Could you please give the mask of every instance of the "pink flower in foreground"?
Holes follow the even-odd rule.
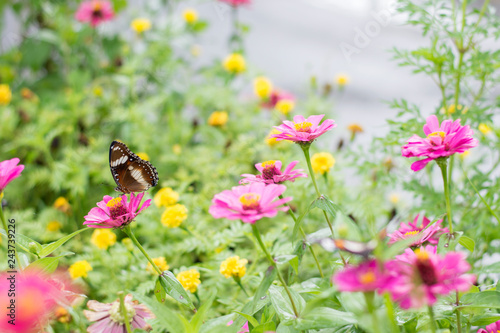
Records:
[[[273,184],[267,185],[263,183],[253,183],[249,185],[233,187],[231,190],[226,190],[214,196],[209,212],[214,218],[225,218],[233,220],[240,219],[244,222],[252,224],[264,217],[273,217],[277,215],[278,211],[287,211],[288,207],[280,206],[293,199],[289,197],[273,201],[286,191],[286,186]]]
[[[287,100],[294,101],[295,97],[290,93],[285,91],[279,90],[273,90],[268,100],[264,103],[262,103],[262,106],[268,108],[274,108],[279,101],[283,100]]]
[[[444,233],[449,232],[448,228],[441,228],[442,219],[437,221],[429,227],[428,226],[431,221],[427,217],[423,216],[422,223],[419,227],[417,224],[419,219],[419,215],[417,215],[414,220],[414,221],[407,224],[402,222],[399,229],[388,235],[390,237],[389,244],[392,244],[398,241],[419,235],[417,236],[421,236],[408,246],[414,247],[415,246],[420,246],[427,242],[433,245],[437,245],[439,241],[439,237]]]
[[[428,246],[419,248],[414,251],[410,249],[406,249],[402,255],[396,256],[396,259],[387,263],[386,266],[393,278],[387,289],[394,300],[400,303],[401,307],[405,309],[421,307],[425,305],[433,305],[437,300],[437,295],[446,295],[455,291],[467,291],[475,281],[475,276],[471,274],[463,274],[470,270],[470,266],[465,259],[463,254],[458,252],[448,252],[444,257],[436,253],[437,248],[429,245]]]
[[[496,333],[500,332],[500,321],[498,321],[496,322],[486,326],[486,329],[480,329],[475,333]]]
[[[16,274],[4,273],[0,273],[0,315],[2,319],[0,321],[0,332],[5,333],[32,333],[39,332],[40,328],[46,325],[58,304],[65,301],[63,292],[52,283],[40,272],[31,270]],[[12,290],[15,290],[15,297],[8,297]],[[12,319],[15,325],[8,323]],[[10,302],[15,299],[15,304]]]
[[[24,165],[17,165],[21,161],[17,158],[12,158],[14,159],[7,160],[0,162],[0,193],[2,193],[6,186],[13,180],[18,177],[24,169]]]
[[[346,292],[362,292],[373,291],[385,285],[387,276],[383,272],[384,270],[383,265],[374,260],[370,260],[362,263],[357,266],[348,266],[344,269],[336,273],[332,278],[339,291]]]
[[[307,174],[302,171],[305,171],[301,169],[293,170],[293,169],[300,161],[294,161],[289,164],[283,172],[281,172],[282,162],[278,160],[271,160],[265,162],[256,164],[255,167],[261,174],[257,175],[247,174],[242,174],[241,176],[246,178],[240,180],[239,184],[254,183],[279,184],[288,181],[294,182],[295,178],[303,177],[307,177]]]
[[[93,311],[85,310],[83,311],[86,318],[90,321],[95,323],[88,327],[87,330],[90,333],[127,333],[124,317],[121,312],[119,299],[112,303],[102,303],[92,300],[87,303],[87,307]],[[151,326],[146,323],[145,319],[154,318],[154,314],[144,305],[140,304],[136,301],[132,301],[132,295],[129,294],[125,297],[124,302],[125,307],[132,331],[136,329],[145,330],[150,330]]]
[[[408,141],[408,143],[402,147],[402,156],[407,157],[416,157],[425,156],[427,158],[414,162],[411,166],[412,171],[418,171],[425,167],[430,161],[441,157],[448,157],[456,153],[462,153],[478,145],[478,140],[472,137],[473,131],[467,126],[460,126],[460,119],[455,121],[449,120],[444,120],[440,126],[438,119],[434,114],[427,118],[427,123],[422,127],[427,138],[422,138],[417,135],[413,135]]]
[[[125,194],[120,197],[114,198],[108,196],[104,196],[103,200],[97,203],[97,207],[91,209],[88,215],[84,216],[85,220],[83,224],[93,228],[123,228],[133,221],[137,215],[151,204],[151,199],[146,200],[139,208],[144,193],[134,194],[136,193],[131,193],[130,198],[130,202],[128,202],[128,198]]]
[[[251,4],[251,0],[218,0],[225,3],[226,3],[235,7],[243,5],[246,5]]]
[[[321,135],[337,126],[332,119],[326,119],[320,126],[319,123],[325,115],[315,115],[311,116],[306,119],[300,115],[295,115],[292,122],[287,120],[283,121],[283,124],[279,126],[274,127],[282,133],[270,135],[271,138],[276,138],[276,141],[287,140],[299,143],[304,142],[311,142]]]
[[[89,0],[81,3],[75,15],[75,17],[78,21],[88,23],[93,27],[95,27],[103,22],[110,20],[114,17],[114,13],[111,2],[103,0]]]

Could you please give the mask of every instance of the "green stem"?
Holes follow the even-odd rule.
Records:
[[[458,110],[458,103],[460,92],[460,83],[462,72],[461,74],[461,69],[463,64],[463,60],[466,49],[464,49],[464,39],[463,35],[465,27],[466,21],[466,16],[467,0],[463,0],[462,7],[462,19],[461,32],[460,41],[459,45],[457,45],[459,53],[459,61],[457,71],[457,77],[455,85],[455,93],[454,98],[455,110]]]
[[[119,295],[120,303],[120,311],[124,318],[124,322],[126,327],[127,333],[132,333],[132,331],[130,325],[130,321],[128,317],[127,308],[126,310],[124,298],[125,297],[123,292],[119,292],[118,295]]]
[[[370,292],[364,292],[368,312],[369,312],[372,317],[372,319],[373,331],[376,333],[380,333],[378,320],[377,315],[375,310],[374,301],[374,292],[372,291]]]
[[[244,287],[241,282],[241,280],[238,276],[238,278],[234,277],[233,278],[238,285],[240,287],[247,297],[249,296],[249,295]]]
[[[460,312],[459,308],[456,308],[457,327],[457,333],[461,333],[462,332],[461,321]],[[459,300],[459,294],[457,290],[456,293],[456,304],[458,307],[460,303]]]
[[[385,303],[387,312],[387,315],[391,324],[392,330],[393,332],[398,333],[400,332],[395,315],[394,306],[391,300],[389,293],[385,293],[384,296]]]
[[[430,319],[430,324],[432,333],[436,333],[437,329],[436,328],[436,322],[432,306],[429,305],[428,307],[428,311]]]
[[[278,267],[276,263],[269,252],[268,251],[263,242],[256,224],[252,224],[252,229],[253,233],[257,240],[261,248],[265,254],[270,264],[276,269],[277,273],[277,275],[285,290],[289,298],[296,318],[300,317],[290,291],[282,276]]]
[[[6,244],[7,252],[8,254],[9,242],[9,233],[6,219],[5,218],[3,211],[2,202],[2,194],[0,191],[0,218],[2,222],[3,228],[5,229],[6,235],[6,240],[7,238]],[[14,252],[18,267],[21,268],[21,262],[18,255],[17,251],[17,247],[18,246],[14,245]]]
[[[144,249],[137,239],[136,238],[132,231],[130,227],[130,225],[129,225],[122,229],[132,241],[139,249],[153,267],[160,276],[162,272],[157,266],[152,259]]]
[[[314,251],[311,244],[307,244],[312,255],[315,261],[319,271],[321,277],[324,278],[324,274]],[[287,203],[285,205],[290,208],[288,210],[289,214],[292,218],[294,220],[295,224],[297,223],[297,219],[294,213]],[[307,243],[307,237],[302,227],[299,227],[299,231],[300,231],[304,240]],[[282,194],[278,197],[283,200],[283,198]]]
[[[447,173],[447,161],[445,160],[443,161],[438,163],[442,173],[444,189],[445,200],[446,202],[447,214],[449,225],[449,231],[451,235],[453,231],[452,228],[452,214],[451,210],[450,197]]]

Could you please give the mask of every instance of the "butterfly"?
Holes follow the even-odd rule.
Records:
[[[336,239],[327,238],[319,240],[320,245],[327,251],[332,252],[336,250],[345,251],[353,254],[360,255],[364,257],[368,257],[372,253],[376,247],[376,241],[373,240],[367,243],[342,239]]]
[[[118,186],[114,189],[125,194],[133,192],[143,192],[157,185],[159,180],[157,170],[151,163],[140,158],[129,149],[124,143],[117,141],[113,141],[110,146],[109,155],[109,163],[112,175],[115,181]]]

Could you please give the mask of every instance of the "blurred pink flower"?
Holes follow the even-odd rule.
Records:
[[[497,322],[487,325],[485,329],[480,329],[475,333],[496,333],[500,332],[500,321],[497,321]]]
[[[251,4],[251,0],[218,0],[225,3],[226,3],[235,7],[243,5],[246,5]]]
[[[341,271],[339,271],[334,275],[332,279],[339,291],[346,292],[362,292],[373,291],[384,286],[386,282],[387,277],[384,271],[383,264],[378,263],[375,259],[361,263],[357,266],[348,266]]]
[[[407,157],[415,157],[426,156],[427,158],[414,162],[411,166],[412,171],[418,171],[425,167],[430,161],[441,157],[447,157],[457,153],[462,153],[478,145],[478,140],[472,137],[473,131],[467,126],[460,126],[460,119],[455,121],[449,120],[444,120],[440,126],[438,119],[434,114],[427,118],[427,123],[423,126],[423,130],[427,138],[422,138],[417,135],[413,135],[408,141],[408,143],[402,147],[402,156]]]
[[[387,263],[386,267],[393,278],[385,289],[389,291],[393,299],[400,303],[401,307],[405,309],[421,307],[425,305],[433,305],[437,300],[437,295],[446,295],[454,291],[467,291],[475,281],[475,276],[471,274],[463,274],[470,270],[470,266],[465,259],[463,254],[458,252],[449,252],[444,256],[438,255],[436,247],[428,245],[425,247],[420,247],[414,251],[410,249],[406,249],[402,255],[396,256],[396,259]]]
[[[114,17],[114,13],[111,2],[103,0],[89,0],[81,3],[75,15],[75,17],[78,21],[88,23],[93,27],[95,27],[103,22],[110,20]]]
[[[63,293],[54,283],[52,283],[40,272],[32,270],[27,270],[16,274],[4,273],[0,273],[0,315],[2,319],[0,322],[0,332],[5,333],[32,333],[39,332],[40,328],[46,325],[52,314],[58,304],[66,303]],[[15,325],[10,324],[8,320],[13,320]],[[15,296],[8,296],[14,292]],[[15,299],[15,303],[11,302]]]
[[[84,216],[85,220],[83,224],[93,228],[123,228],[133,221],[137,215],[151,204],[151,198],[145,201],[139,209],[139,206],[144,195],[144,193],[134,194],[136,193],[131,193],[130,198],[130,202],[128,202],[128,198],[125,194],[120,197],[114,198],[108,196],[104,196],[103,200],[97,203],[97,207],[91,209],[88,215]]]
[[[214,196],[209,212],[215,218],[225,218],[233,220],[240,219],[244,222],[252,224],[264,217],[273,217],[277,215],[278,211],[287,211],[288,207],[280,206],[293,199],[289,197],[273,201],[286,191],[286,186],[273,184],[267,185],[263,183],[253,183],[249,185],[233,187],[231,190],[226,190]]]
[[[413,222],[409,222],[408,224],[401,222],[399,229],[388,235],[390,237],[389,244],[392,244],[398,241],[402,240],[419,235],[420,237],[411,244],[409,245],[410,247],[419,246],[427,242],[433,245],[437,245],[439,241],[439,237],[444,233],[449,232],[448,228],[441,228],[442,219],[437,221],[429,227],[427,227],[431,221],[427,217],[423,216],[422,223],[419,227],[417,224],[419,219],[419,215],[417,215]]]
[[[279,101],[284,100],[290,100],[294,102],[295,98],[291,93],[281,90],[273,90],[269,98],[266,102],[262,103],[262,106],[268,108],[274,108]]]
[[[14,179],[18,177],[24,169],[24,165],[17,165],[20,161],[19,158],[12,158],[14,159],[7,160],[0,162],[0,193],[2,193],[6,186]]]
[[[90,333],[127,333],[125,322],[120,307],[120,301],[117,300],[112,303],[102,303],[92,300],[87,303],[87,307],[93,311],[85,310],[83,311],[86,318],[90,321],[95,323],[88,327],[87,330]],[[125,296],[124,303],[128,318],[130,321],[131,329],[149,330],[150,326],[144,319],[155,318],[154,314],[144,305],[140,304],[136,301],[132,301],[132,295]]]
[[[249,332],[249,328],[248,321],[241,327],[241,331],[236,332],[238,333],[247,333]],[[226,326],[231,326],[233,324],[233,320],[232,320],[228,322]]]
[[[305,171],[301,169],[293,170],[293,169],[300,161],[294,161],[289,164],[283,172],[281,172],[282,162],[278,160],[271,160],[265,162],[256,164],[255,167],[261,174],[257,175],[249,174],[242,174],[241,177],[246,177],[240,180],[239,184],[254,183],[279,184],[288,181],[294,182],[295,178],[303,177],[307,177],[307,174],[302,171]]]
[[[306,119],[300,115],[295,115],[292,121],[285,120],[282,125],[274,127],[281,132],[279,133],[270,135],[271,138],[276,138],[276,141],[287,140],[300,143],[303,142],[311,142],[321,135],[337,126],[332,119],[326,119],[320,126],[319,123],[325,115],[315,115],[311,116]]]

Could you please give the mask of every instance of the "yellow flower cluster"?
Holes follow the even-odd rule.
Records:
[[[246,63],[245,59],[242,55],[237,53],[234,53],[229,55],[224,59],[223,65],[226,71],[231,73],[236,74],[240,73],[246,70]]]
[[[313,155],[311,159],[311,163],[313,171],[317,173],[324,174],[328,172],[334,165],[335,164],[335,160],[333,156],[329,153],[327,152],[321,152]]]
[[[444,109],[444,107],[440,109],[440,113],[442,114],[446,114],[448,115],[453,114],[458,111],[464,114],[468,112],[468,107],[464,107],[463,105],[459,104],[456,107],[455,104],[452,104],[447,107],[447,110]]]
[[[137,156],[142,159],[147,161],[151,160],[149,158],[149,155],[146,153],[144,152],[141,152],[137,153]]]
[[[482,123],[480,124],[479,124],[478,128],[480,132],[484,135],[488,135],[492,131],[491,127],[486,124]]]
[[[336,82],[341,88],[347,85],[349,82],[350,81],[348,76],[344,74],[340,74],[336,76]]]
[[[168,265],[165,257],[161,256],[162,257],[152,258],[152,259],[155,264],[162,272],[167,270],[169,269],[169,265]],[[147,271],[154,275],[157,274],[157,273],[151,264],[152,263],[148,263],[147,267]]]
[[[88,275],[88,272],[92,270],[93,269],[91,265],[85,260],[81,260],[74,263],[70,266],[68,270],[70,275],[72,279],[76,279],[80,277],[84,277],[85,279]]]
[[[183,11],[183,17],[186,22],[186,23],[191,24],[195,23],[198,19],[198,13],[193,9],[189,8]]]
[[[61,229],[62,228],[62,224],[58,221],[52,221],[47,224],[46,230],[50,232],[55,232]]]
[[[184,288],[186,290],[191,292],[192,293],[196,292],[196,291],[198,287],[201,283],[200,278],[200,273],[195,269],[190,269],[190,270],[179,272],[176,277],[177,279],[181,284]]]
[[[187,215],[188,211],[184,205],[180,204],[175,204],[175,205],[167,207],[163,213],[161,217],[161,223],[165,226],[169,228],[174,228],[178,227],[181,223],[187,219]]]
[[[131,28],[139,34],[143,34],[142,33],[151,29],[151,22],[149,19],[141,18],[136,18],[138,19],[134,19],[131,23]]]
[[[227,278],[233,277],[235,278],[239,278],[243,277],[246,273],[246,264],[248,263],[247,259],[240,259],[239,256],[234,256],[228,258],[221,263],[219,272]]]
[[[262,76],[255,78],[253,85],[255,95],[262,99],[266,99],[267,98],[271,95],[273,88],[272,82],[267,78]]]
[[[287,99],[282,99],[278,101],[275,106],[275,109],[285,115],[287,115],[293,110],[295,106],[295,102],[293,100]]]
[[[272,147],[273,146],[280,142],[275,139],[277,138],[271,138],[271,135],[282,133],[280,131],[276,129],[272,129],[271,131],[265,139],[267,144]]]
[[[66,198],[62,197],[58,197],[52,206],[56,209],[65,213],[69,213],[71,206]]]
[[[157,207],[166,207],[176,204],[179,199],[179,194],[169,187],[165,187],[165,188],[160,189],[155,195],[153,199],[154,202]]]
[[[10,102],[12,98],[12,93],[10,88],[9,85],[5,84],[0,84],[0,105],[8,105]]]
[[[228,113],[225,111],[214,111],[210,116],[208,120],[208,124],[211,126],[217,127],[221,127],[225,125],[227,123],[228,119]]]
[[[112,230],[106,229],[96,229],[92,234],[91,239],[91,243],[95,245],[98,248],[102,250],[107,250],[108,248],[116,243],[116,234],[111,231]]]

